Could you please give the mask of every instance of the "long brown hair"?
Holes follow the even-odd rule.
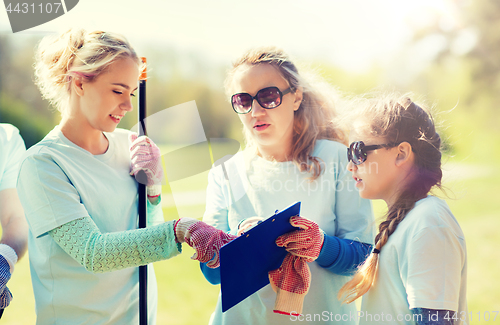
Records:
[[[378,99],[368,100],[361,114],[370,121],[369,135],[376,137],[381,137],[392,143],[409,142],[415,157],[414,167],[408,176],[406,184],[397,196],[394,204],[390,205],[385,219],[379,226],[379,231],[376,237],[374,250],[352,279],[341,288],[337,297],[347,303],[352,302],[367,292],[376,280],[380,252],[399,224],[413,207],[417,201],[425,197],[434,186],[441,187],[442,172],[441,167],[441,140],[439,135],[436,131],[434,122],[428,110],[423,108],[411,101],[410,97],[394,95],[387,95]]]
[[[302,89],[303,98],[298,110],[294,114],[294,120],[291,159],[302,172],[306,170],[312,174],[311,179],[317,179],[322,172],[321,165],[317,158],[311,156],[316,140],[321,139],[334,140],[346,144],[346,138],[344,133],[335,123],[337,116],[334,101],[335,95],[332,89],[328,89],[326,83],[307,81],[300,75],[296,66],[284,51],[275,47],[259,47],[246,52],[243,56],[234,62],[232,68],[229,72],[225,82],[226,92],[230,91],[234,74],[240,66],[245,65],[269,64],[275,67],[286,81],[292,90]],[[248,145],[253,145],[252,138],[248,131],[244,129],[245,138]]]

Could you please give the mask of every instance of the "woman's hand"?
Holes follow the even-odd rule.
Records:
[[[180,243],[186,242],[188,245],[196,250],[195,254],[191,258],[207,264],[208,267],[212,268],[216,268],[220,266],[219,251],[222,246],[238,237],[236,236],[228,234],[205,223],[191,218],[181,218],[175,223],[174,230],[177,240]]]
[[[163,171],[161,161],[161,154],[159,149],[150,138],[143,136],[138,137],[136,133],[130,133],[129,137],[130,147],[131,169],[131,175],[134,175],[139,183],[145,184],[149,187],[156,185],[161,185],[163,178]],[[138,179],[137,175],[142,170],[148,178]]]
[[[264,220],[263,218],[254,216],[256,217],[251,217],[243,220],[238,226],[238,230],[237,234],[238,238],[242,234],[248,230],[252,228]]]
[[[324,236],[322,231],[315,222],[299,216],[294,216],[290,218],[290,224],[301,229],[285,234],[277,238],[276,244],[281,247],[285,247],[288,252],[296,256],[306,258],[307,262],[312,262],[318,257],[324,242]]]
[[[5,309],[10,303],[12,299],[12,295],[10,291],[7,287],[7,283],[11,277],[10,266],[10,265],[4,257],[4,256],[0,255],[0,309]]]

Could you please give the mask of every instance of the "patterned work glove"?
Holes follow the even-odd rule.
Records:
[[[324,241],[324,237],[323,233],[319,227],[315,222],[299,216],[294,216],[290,218],[290,224],[301,229],[285,234],[277,238],[276,244],[281,247],[285,247],[288,252],[296,256],[307,258],[307,262],[311,262],[317,259],[320,253]]]
[[[279,314],[292,315],[296,316],[302,314],[303,301],[309,289],[311,280],[311,275],[309,267],[305,259],[288,253],[283,261],[282,265],[277,269],[269,272],[269,278],[272,288],[277,294],[275,302],[274,312]]]
[[[177,240],[180,243],[186,242],[188,245],[196,250],[195,254],[191,258],[204,263],[208,262],[207,266],[211,268],[216,268],[220,266],[219,251],[222,246],[238,237],[236,236],[228,234],[205,223],[191,218],[181,218],[175,223],[174,230]]]
[[[138,137],[136,133],[130,133],[129,136],[130,149],[131,167],[131,175],[134,175],[139,183],[146,184],[148,187],[148,196],[157,196],[151,191],[156,191],[161,184],[163,179],[163,173],[160,149],[156,146],[152,140],[145,136]],[[147,179],[137,179],[137,173],[142,170],[146,173]]]
[[[12,295],[10,291],[7,287],[7,283],[11,277],[10,266],[6,259],[5,260],[4,256],[0,255],[0,309],[3,309],[7,307],[10,303],[12,299]]]
[[[281,247],[285,247],[288,252],[280,268],[269,272],[269,277],[272,288],[277,294],[274,312],[289,315],[298,315],[302,313],[303,301],[309,289],[311,280],[311,274],[307,262],[312,262],[317,258],[321,250],[324,240],[324,236],[318,225],[314,222],[299,216],[294,216],[290,218],[290,224],[301,229],[282,235],[276,240],[276,244]]]

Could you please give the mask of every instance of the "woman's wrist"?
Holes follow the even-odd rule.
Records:
[[[162,186],[160,185],[150,185],[152,186],[147,186],[147,195],[150,199],[151,198],[159,197],[161,193]]]
[[[156,205],[158,202],[160,198],[161,192],[161,185],[153,185],[151,186],[147,186],[147,196],[151,204]]]

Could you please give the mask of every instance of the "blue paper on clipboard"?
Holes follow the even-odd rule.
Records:
[[[222,312],[226,311],[262,288],[269,283],[268,272],[280,267],[287,253],[285,248],[277,246],[275,242],[277,238],[283,234],[297,229],[289,223],[290,217],[300,214],[300,202],[297,202],[280,212],[273,215],[241,236],[229,243],[223,246],[220,250],[220,272],[221,278]]]

